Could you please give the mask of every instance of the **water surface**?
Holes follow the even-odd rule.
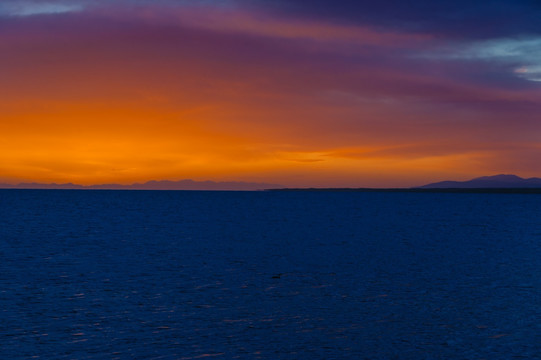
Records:
[[[201,358],[326,359],[532,359],[541,354],[541,195],[329,192],[208,192],[0,190],[0,359],[196,359]]]

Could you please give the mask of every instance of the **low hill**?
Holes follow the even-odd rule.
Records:
[[[502,189],[511,188],[541,188],[541,178],[524,178],[514,175],[506,175],[502,174],[500,175],[479,177],[468,181],[445,181],[433,183],[418,187],[421,189],[433,189],[454,188],[459,189],[492,188],[496,189],[498,188]]]

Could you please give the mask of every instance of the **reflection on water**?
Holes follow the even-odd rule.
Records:
[[[156,192],[0,190],[0,358],[5,359],[200,359],[208,358],[315,359],[363,358],[368,359],[532,359],[541,353],[540,267],[541,243],[541,195],[375,193]]]

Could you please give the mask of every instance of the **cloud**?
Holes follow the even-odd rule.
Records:
[[[6,0],[0,6],[0,14],[11,16],[24,16],[79,11],[83,9],[103,9],[120,8],[125,10],[147,8],[162,9],[166,11],[194,7],[210,10],[235,10],[244,9],[252,12],[269,14],[278,19],[294,19],[308,21],[321,21],[343,26],[374,27],[393,31],[435,35],[441,38],[462,39],[483,39],[530,34],[541,34],[541,3],[533,0],[490,0],[475,2],[467,0],[420,0],[412,2],[405,2],[401,0],[364,1],[354,0],[312,0],[308,2],[303,0],[114,0]]]
[[[431,50],[423,55],[428,58],[467,61],[481,61],[486,63],[499,65],[501,70],[520,78],[532,81],[541,81],[541,37],[530,37],[505,38],[501,38],[479,41],[460,43],[456,43]]]
[[[284,39],[302,39],[323,42],[341,42],[364,45],[405,47],[429,41],[433,38],[429,35],[403,33],[392,31],[377,30],[364,26],[335,24],[330,22],[301,19],[284,19],[261,12],[255,11],[248,11],[236,8],[196,6],[193,5],[164,10],[163,8],[150,6],[142,11],[135,12],[132,16],[159,24],[167,24],[173,26],[184,26],[213,31],[246,34],[253,36],[260,36]]]
[[[49,14],[56,14],[74,12],[82,11],[84,8],[83,4],[75,1],[69,2],[62,2],[28,1],[9,1],[9,0],[0,4],[0,16],[13,16],[22,17]]]

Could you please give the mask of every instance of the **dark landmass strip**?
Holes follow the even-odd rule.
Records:
[[[106,184],[85,186],[71,183],[63,184],[22,183],[14,185],[12,184],[0,184],[0,188],[7,189],[51,189],[74,190],[184,190],[207,191],[250,191],[263,190],[283,187],[282,185],[261,183],[237,182],[193,181],[193,180],[170,181],[166,180],[162,181],[151,181],[144,183],[137,183],[129,185],[115,184]]]
[[[525,179],[514,175],[497,175],[482,177],[463,182],[453,181],[444,181],[413,188],[389,188],[385,189],[371,188],[316,188],[294,189],[268,189],[272,191],[346,191],[371,192],[407,192],[424,193],[436,192],[455,193],[508,193],[531,194],[541,194],[541,178],[533,178]]]
[[[541,187],[539,188],[388,188],[384,189],[376,188],[294,188],[272,189],[267,189],[267,191],[290,192],[299,191],[304,192],[308,191],[319,192],[385,192],[394,193],[399,192],[403,193],[407,192],[410,193],[485,193],[492,194],[490,193],[507,194],[541,194]]]

